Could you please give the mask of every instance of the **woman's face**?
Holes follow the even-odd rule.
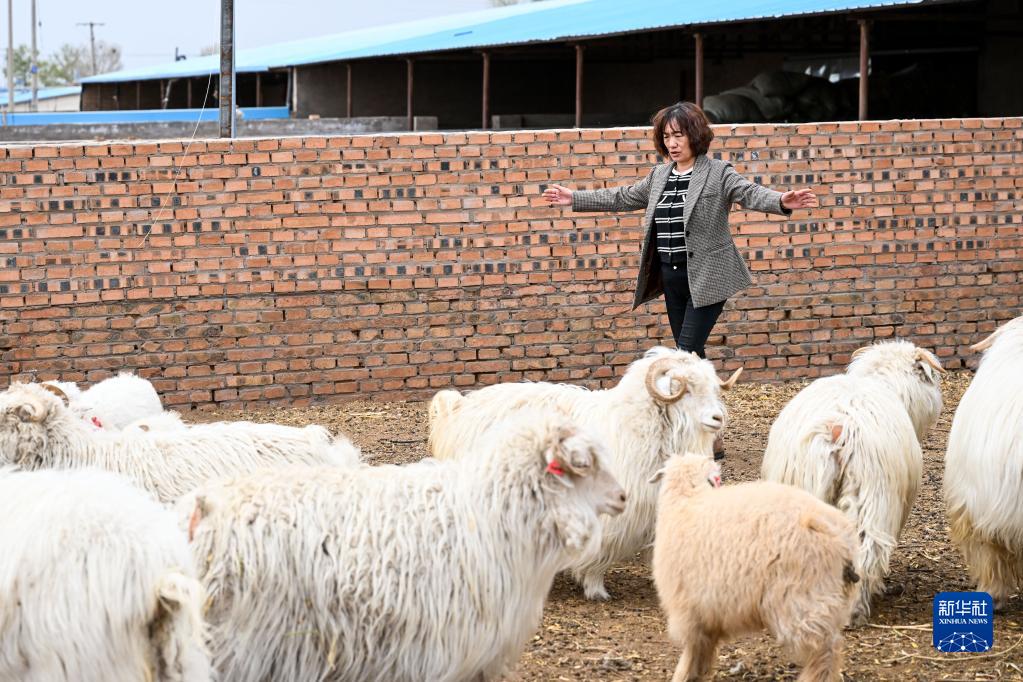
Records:
[[[680,130],[677,123],[673,121],[669,121],[665,127],[662,138],[665,148],[668,150],[670,158],[677,164],[683,164],[691,160],[693,156],[689,141],[686,135]]]

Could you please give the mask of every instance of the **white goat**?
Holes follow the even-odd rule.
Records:
[[[647,351],[644,357],[632,363],[615,388],[593,391],[573,385],[545,383],[506,383],[486,387],[461,396],[454,391],[438,392],[430,406],[430,446],[433,456],[445,459],[482,451],[479,447],[493,425],[527,408],[561,412],[602,438],[610,450],[608,468],[630,496],[624,514],[605,520],[601,554],[572,567],[573,575],[589,599],[608,599],[603,577],[609,566],[631,557],[648,546],[652,540],[656,511],[656,492],[646,482],[672,453],[689,451],[710,454],[715,434],[725,425],[726,411],[720,391],[731,387],[742,370],[737,370],[726,383],[719,380],[711,363],[691,353],[658,347]]]
[[[972,349],[985,352],[976,374],[957,407],[949,435],[945,462],[944,493],[953,542],[962,554],[978,590],[990,593],[999,608],[1023,582],[1023,391],[1023,317],[1018,317],[1003,325]]]
[[[332,680],[370,682],[493,680],[514,663],[541,619],[543,605],[554,577],[575,555],[595,551],[602,533],[598,513],[620,513],[626,494],[603,468],[603,445],[561,418],[538,414],[528,422],[509,424],[490,445],[496,451],[476,463],[424,461],[409,465],[360,468],[293,467],[208,483],[179,502],[180,520],[188,522],[201,577],[208,590],[214,666],[223,682]]]
[[[59,398],[38,384],[15,384],[0,394],[0,465],[14,464],[26,470],[94,466],[125,474],[137,484],[155,493],[162,502],[171,501],[210,478],[246,472],[259,467],[294,463],[354,465],[358,463],[359,451],[343,435],[333,440],[326,429],[316,426],[300,428],[246,422],[199,424],[180,430],[155,430],[148,432],[136,429],[125,432],[94,428],[71,413]]]
[[[944,372],[936,356],[908,341],[895,340],[880,342],[856,350],[852,355],[852,360],[845,373],[852,376],[873,378],[883,382],[888,388],[897,394],[912,420],[918,440],[922,445],[927,434],[936,423],[942,408],[940,374]]]
[[[848,623],[857,591],[853,586],[859,579],[853,567],[858,545],[853,525],[841,512],[801,490],[771,482],[749,482],[721,488],[720,469],[709,457],[690,454],[671,458],[654,480],[662,476],[652,572],[662,607],[667,616],[669,637],[683,649],[673,680],[679,682],[702,679],[712,671],[719,641],[766,629],[806,666],[798,680],[821,682],[840,681],[843,629]]]
[[[75,414],[99,427],[117,430],[123,429],[130,423],[136,420],[161,414],[163,410],[160,399],[154,387],[148,380],[127,372],[122,372],[116,376],[105,379],[82,392],[75,383],[54,381],[44,382],[44,386],[50,386],[52,392],[65,399],[68,406]]]
[[[936,421],[941,408],[940,383],[935,372],[941,367],[931,354],[907,342],[887,342],[857,351],[847,374],[818,379],[802,390],[785,406],[771,428],[762,464],[762,478],[799,487],[842,510],[856,524],[861,543],[856,569],[862,577],[860,598],[854,617],[858,623],[868,618],[871,598],[883,589],[890,567],[890,559],[916,497],[922,477],[922,453],[918,436],[927,432]]]
[[[179,529],[174,514],[120,476],[96,470],[22,472],[0,468],[0,580],[0,680],[32,682],[200,682],[210,679],[209,658],[203,646],[201,607],[203,599],[184,532]]]

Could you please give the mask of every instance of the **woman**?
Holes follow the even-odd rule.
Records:
[[[732,239],[727,222],[732,203],[754,210],[790,216],[793,209],[817,207],[817,198],[811,189],[773,191],[740,177],[730,163],[706,156],[714,135],[702,110],[693,103],[681,102],[662,109],[653,117],[653,141],[658,152],[669,161],[655,166],[645,178],[632,186],[578,192],[553,184],[542,193],[550,205],[571,206],[574,211],[624,211],[644,209],[645,235],[633,309],[663,293],[673,337],[678,348],[706,357],[704,346],[728,298],[752,283],[750,272]]]

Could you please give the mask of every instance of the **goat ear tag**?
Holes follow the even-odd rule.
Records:
[[[561,467],[560,463],[556,460],[551,460],[546,467],[545,471],[552,474],[556,476],[563,476],[565,472]]]
[[[719,474],[715,474],[710,478],[710,482],[712,487],[717,488],[721,487],[721,478]]]

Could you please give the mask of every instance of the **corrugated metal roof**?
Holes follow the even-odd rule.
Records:
[[[7,115],[7,125],[88,124],[108,124],[158,122],[209,122],[218,120],[219,112],[217,108],[193,109],[95,111],[43,112],[17,112]],[[247,107],[241,109],[241,117],[247,120],[260,120],[288,118],[290,114],[287,106],[277,107]]]
[[[685,0],[547,0],[538,2],[389,25],[238,51],[236,55],[236,71],[240,73],[264,71],[274,68],[342,60],[552,41],[681,26],[710,24],[924,4],[929,0],[731,0],[727,3]],[[208,75],[219,71],[219,55],[213,55],[153,67],[116,72],[83,79],[83,83],[111,82]]]
[[[44,100],[54,98],[80,94],[81,90],[81,86],[73,85],[75,86],[63,86],[39,88],[37,92],[37,96],[38,100]],[[15,87],[15,103],[17,104],[30,102],[32,98],[30,89],[26,89]],[[5,105],[8,101],[8,92],[6,88],[0,88],[0,105]]]

